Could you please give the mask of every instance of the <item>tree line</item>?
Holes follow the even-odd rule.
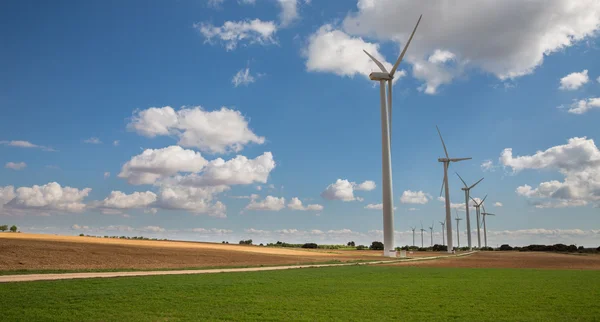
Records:
[[[7,225],[0,225],[0,231],[4,232],[8,230],[8,231],[12,232],[16,232],[18,231],[18,227],[15,225],[10,226],[10,227]]]

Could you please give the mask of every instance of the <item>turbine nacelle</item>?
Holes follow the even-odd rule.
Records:
[[[372,72],[369,76],[370,79],[376,81],[384,81],[391,80],[394,78],[390,74],[382,72]]]

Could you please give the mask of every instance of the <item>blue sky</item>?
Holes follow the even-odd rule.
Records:
[[[486,209],[499,215],[488,222],[490,244],[567,242],[597,245],[600,232],[600,153],[595,142],[600,135],[600,67],[598,38],[600,7],[596,1],[532,3],[483,1],[477,8],[443,2],[428,6],[408,1],[190,1],[152,1],[55,2],[9,1],[1,4],[0,101],[4,117],[0,118],[0,219],[32,232],[146,235],[182,239],[235,241],[240,239],[333,242],[381,240],[382,210],[365,208],[381,203],[381,138],[378,89],[366,76],[377,67],[361,52],[364,48],[386,63],[394,61],[421,12],[423,19],[395,82],[392,148],[396,244],[410,244],[409,227],[443,220],[444,204],[437,199],[444,169],[437,159],[444,153],[434,125],[439,125],[451,156],[474,158],[451,166],[470,183],[486,177],[471,193],[476,198],[487,194]],[[451,171],[450,190],[452,204],[465,203],[459,179]],[[440,239],[440,224],[433,238]]]

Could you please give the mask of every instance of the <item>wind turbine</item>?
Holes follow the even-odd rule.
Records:
[[[442,222],[441,220],[440,223],[442,227],[442,245],[445,246],[445,233],[444,229],[445,225],[445,220]]]
[[[455,219],[457,223],[456,225],[457,233],[457,248],[460,248],[460,240],[459,235],[460,237],[459,230],[459,221],[463,219],[458,217],[458,213],[455,208],[456,217]]]
[[[415,33],[422,16],[421,15],[410,37],[390,73],[386,70],[382,63],[367,52],[363,50],[383,72],[372,72],[369,76],[370,80],[379,81],[380,85],[382,145],[382,173],[383,215],[384,247],[384,256],[392,257],[396,257],[396,252],[394,246],[393,202],[392,179],[391,156],[390,148],[392,115],[392,82],[396,71],[405,54],[408,47]],[[388,83],[387,105],[386,106],[385,83]]]
[[[421,221],[421,227],[420,231],[421,229],[421,233],[422,247],[421,247],[422,249],[424,245],[423,240],[423,233],[424,231],[423,226]]]
[[[446,222],[447,224],[446,228],[447,232],[447,243],[448,247],[447,249],[448,253],[452,253],[453,246],[452,237],[451,217],[450,202],[449,190],[448,183],[448,169],[450,165],[450,162],[456,162],[473,159],[471,157],[465,158],[450,158],[447,151],[446,147],[438,127],[436,126],[437,130],[443,146],[446,158],[438,158],[438,162],[443,162],[444,166],[444,177],[440,194],[441,197],[442,190],[445,190]]]
[[[429,227],[430,231],[431,239],[431,246],[433,246],[433,229],[434,223],[432,220],[432,226]]]
[[[470,250],[472,250],[471,233],[470,217],[469,212],[469,204],[468,206],[469,200],[470,190],[475,187],[478,183],[482,181],[484,178],[482,178],[471,186],[468,186],[461,176],[456,172],[457,175],[463,183],[465,187],[461,188],[461,190],[465,191],[465,196],[466,218],[467,230],[468,246]]]
[[[487,197],[487,195],[479,202],[481,203],[477,203],[471,196],[471,200],[473,200],[475,208],[476,208],[477,227],[478,247],[479,248],[481,248],[480,228],[481,224],[480,223],[480,208]]]
[[[483,216],[484,236],[484,240],[486,249],[487,247],[487,236],[486,221],[485,217],[488,216],[495,216],[495,214],[489,213],[487,213],[484,206],[483,207],[483,213],[480,214]]]
[[[415,231],[416,227],[411,227],[411,228],[413,235],[413,248],[415,245]]]

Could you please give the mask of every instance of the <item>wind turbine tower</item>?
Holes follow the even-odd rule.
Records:
[[[480,228],[481,227],[480,220],[480,208],[487,197],[487,194],[478,204],[471,196],[471,200],[473,200],[475,208],[476,208],[477,229],[478,244],[478,248],[481,248]]]
[[[488,216],[495,216],[495,214],[489,213],[487,213],[484,206],[483,207],[483,213],[480,214],[483,216],[484,236],[484,240],[486,249],[487,247],[487,234],[486,221],[485,217]]]
[[[382,72],[373,72],[368,76],[371,80],[380,82],[380,105],[381,119],[382,141],[382,171],[383,215],[384,247],[384,256],[391,257],[396,257],[396,252],[394,246],[394,229],[393,206],[392,175],[390,143],[391,139],[392,111],[392,83],[394,75],[408,48],[421,19],[421,15],[412,33],[390,73],[386,70],[382,63],[367,52],[363,50],[380,69]],[[386,104],[386,81],[388,86],[387,105]]]
[[[421,235],[422,245],[421,249],[422,248],[424,247],[424,243],[423,234],[424,230],[422,225],[422,221],[421,223],[421,227],[420,231],[421,229]]]
[[[413,242],[412,244],[414,248],[415,245],[415,231],[416,227],[411,227],[412,232],[413,236]]]
[[[432,226],[429,227],[430,231],[431,242],[431,246],[433,246],[433,229],[434,223],[432,220]]]
[[[465,193],[465,197],[466,217],[467,233],[468,245],[469,249],[472,250],[471,231],[470,219],[469,210],[469,205],[470,190],[473,188],[485,178],[482,178],[471,186],[468,186],[461,176],[456,172],[457,175],[463,183],[465,187],[461,188]]]
[[[444,247],[445,243],[445,233],[444,229],[445,225],[445,220],[442,222],[441,220],[440,223],[442,227],[442,244]]]
[[[455,208],[456,217],[455,219],[457,223],[456,222],[457,236],[457,248],[460,248],[460,240],[459,235],[460,237],[459,228],[459,221],[463,219],[458,217],[458,213]]]
[[[450,158],[447,151],[445,144],[438,127],[436,126],[437,130],[443,146],[446,158],[438,158],[438,162],[443,162],[444,168],[444,177],[440,194],[441,197],[442,190],[445,190],[446,222],[447,242],[448,247],[447,249],[448,253],[452,253],[453,248],[452,235],[451,219],[450,198],[449,194],[448,173],[448,169],[451,162],[457,162],[465,160],[470,160],[470,157],[466,158]]]

